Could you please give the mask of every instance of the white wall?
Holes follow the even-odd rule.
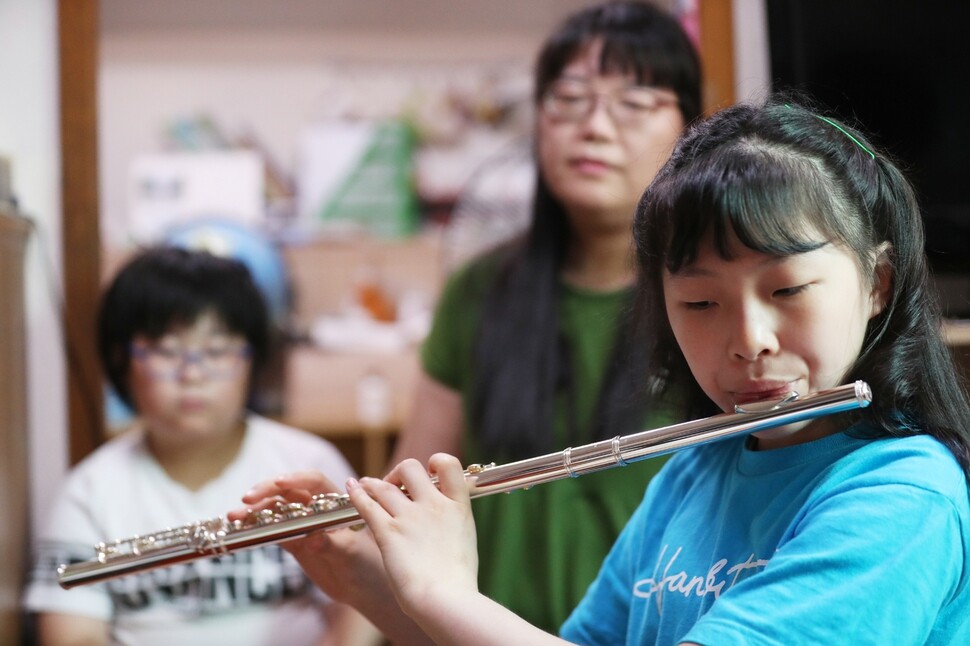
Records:
[[[34,526],[40,522],[67,467],[66,395],[65,364],[58,306],[61,301],[61,213],[57,57],[57,17],[56,0],[0,0],[0,154],[12,160],[12,186],[23,213],[34,221],[36,226],[29,243],[26,267],[28,420],[30,440],[31,506]]]

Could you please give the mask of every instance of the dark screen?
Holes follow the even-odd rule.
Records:
[[[927,252],[933,272],[970,274],[970,67],[970,2],[957,0],[767,0],[771,69],[774,89],[793,88],[806,91],[823,106],[849,122],[861,125],[877,144],[895,158],[917,188],[927,230]]]

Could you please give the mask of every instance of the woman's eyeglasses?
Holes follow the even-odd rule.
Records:
[[[677,98],[667,91],[644,86],[628,86],[608,92],[596,92],[589,82],[567,79],[562,79],[553,83],[543,96],[542,107],[545,113],[554,119],[569,122],[578,122],[588,117],[594,109],[601,96],[606,102],[607,111],[615,124],[627,126],[639,124],[660,107],[678,104]]]
[[[186,350],[162,346],[137,344],[133,343],[130,347],[131,356],[143,366],[152,377],[160,379],[175,379],[192,364],[196,365],[206,377],[212,379],[229,378],[237,375],[244,360],[251,356],[251,348],[247,345],[237,345],[217,346],[195,350]]]

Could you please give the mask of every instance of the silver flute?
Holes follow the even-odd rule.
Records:
[[[750,433],[868,406],[872,397],[868,384],[863,381],[853,383],[801,397],[795,392],[777,402],[764,402],[736,407],[734,412],[617,437],[503,465],[472,465],[464,472],[472,498],[498,493],[509,492],[568,477],[575,477],[737,435]],[[253,512],[244,520],[230,521],[222,517],[190,523],[176,528],[95,545],[95,557],[87,561],[60,565],[58,569],[59,584],[66,589],[198,559],[297,538],[319,530],[329,530],[361,524],[362,520],[346,494],[327,493],[315,495],[309,504],[277,502],[276,508]]]

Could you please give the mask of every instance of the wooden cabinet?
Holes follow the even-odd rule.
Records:
[[[9,644],[19,643],[21,627],[19,601],[29,559],[28,530],[28,467],[27,442],[25,322],[24,289],[24,260],[26,243],[30,230],[29,222],[0,205],[0,505],[4,518],[0,525],[0,604],[0,643]]]

